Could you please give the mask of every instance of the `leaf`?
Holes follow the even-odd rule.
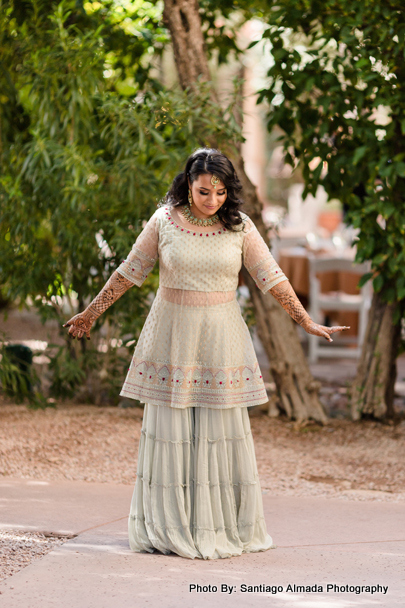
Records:
[[[372,272],[368,272],[361,276],[361,277],[358,283],[358,287],[362,287],[364,285],[373,277],[374,273]]]
[[[394,163],[396,173],[401,177],[405,177],[405,162],[398,162]]]
[[[355,152],[353,156],[353,164],[356,165],[357,165],[359,161],[363,158],[368,150],[368,146],[361,146],[355,150]]]
[[[373,287],[375,292],[380,292],[384,284],[384,278],[382,274],[379,274],[373,281]]]
[[[356,62],[356,68],[359,69],[367,65],[370,65],[370,61],[369,58],[362,57],[359,61]]]

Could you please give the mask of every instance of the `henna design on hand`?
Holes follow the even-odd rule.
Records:
[[[89,305],[86,310],[90,311],[97,318],[125,293],[128,289],[134,285],[134,283],[126,278],[116,271],[114,272],[100,292]]]
[[[298,324],[302,326],[307,333],[324,337],[331,342],[333,341],[329,334],[341,331],[351,328],[346,326],[338,326],[328,327],[315,323],[308,314],[298,298],[290,282],[287,280],[276,285],[268,291],[270,292],[280,304]]]
[[[63,327],[69,327],[69,334],[73,339],[76,337],[80,339],[86,334],[87,339],[90,339],[90,330],[95,320],[128,290],[134,283],[124,277],[115,270],[103,288],[100,292],[83,312],[76,315],[64,324]]]
[[[269,290],[270,292],[280,304],[297,323],[301,325],[306,321],[311,321],[310,317],[298,298],[290,282],[288,280],[277,284]]]

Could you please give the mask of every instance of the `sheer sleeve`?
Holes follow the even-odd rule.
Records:
[[[245,225],[245,232],[242,249],[242,255],[243,263],[255,282],[258,288],[264,293],[279,283],[288,279],[280,267],[275,260],[268,246],[252,221],[247,217]]]
[[[139,287],[142,285],[149,273],[153,268],[158,258],[158,249],[159,231],[157,211],[149,220],[137,238],[130,251],[127,257],[117,268],[116,271]]]

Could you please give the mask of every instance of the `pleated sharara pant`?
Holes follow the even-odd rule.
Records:
[[[128,519],[129,544],[132,551],[153,553],[156,549],[165,554],[173,553],[186,558],[215,559],[241,555],[245,553],[263,551],[276,547],[267,531],[263,511],[262,495],[247,407],[236,407],[223,410],[201,407],[176,408],[158,405],[145,404],[138,456],[137,476]]]

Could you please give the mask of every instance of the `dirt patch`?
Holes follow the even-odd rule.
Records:
[[[62,544],[73,537],[71,536],[57,535],[53,533],[25,531],[14,529],[9,529],[5,530],[0,530],[0,581],[8,578],[27,566],[35,560],[42,557],[51,551],[54,547]]]
[[[405,463],[402,457],[405,446],[405,423],[386,425],[370,420],[355,422],[333,418],[326,427],[311,422],[299,429],[288,419],[272,419],[258,410],[249,411],[262,490],[277,495],[310,495],[338,497],[347,499],[396,501],[405,499]],[[72,480],[134,484],[136,477],[136,464],[143,412],[142,408],[136,407],[119,408],[65,403],[52,408],[34,411],[0,398],[0,424],[3,432],[0,441],[0,474],[20,478],[42,480]]]
[[[270,419],[266,416],[251,418],[260,477],[262,481],[262,488],[277,494],[330,496],[358,500],[379,500],[396,501],[405,499],[405,467],[401,455],[405,445],[405,422],[395,425],[386,425],[373,421],[353,422],[349,420],[334,419],[326,426],[310,423],[302,429],[297,429],[292,421]]]

